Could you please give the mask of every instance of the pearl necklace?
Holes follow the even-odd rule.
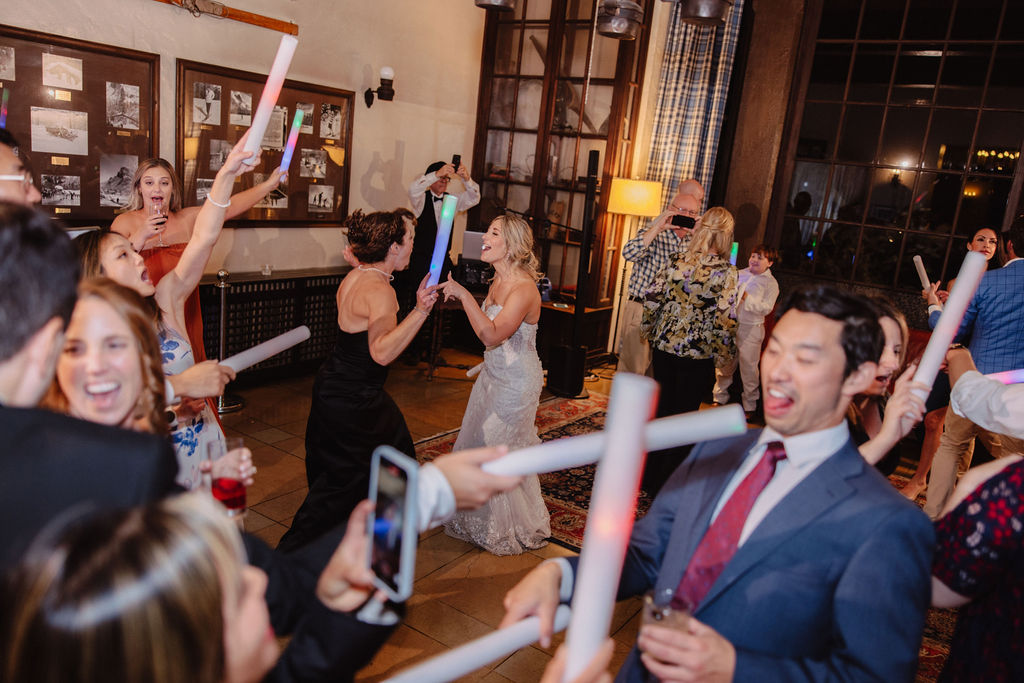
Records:
[[[383,275],[387,278],[389,282],[394,280],[394,275],[381,270],[375,267],[371,266],[365,266],[362,264],[360,264],[356,267],[360,270],[368,271],[367,270],[375,271]]]

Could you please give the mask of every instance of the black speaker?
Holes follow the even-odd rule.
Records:
[[[587,349],[583,346],[574,347],[562,345],[554,348],[550,355],[547,379],[547,389],[559,397],[574,398],[582,394],[584,382],[584,372]]]

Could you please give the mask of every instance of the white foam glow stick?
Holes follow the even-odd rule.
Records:
[[[987,374],[985,377],[996,380],[1006,385],[1021,383],[1024,383],[1024,368],[1019,369]]]
[[[927,275],[927,273],[920,255],[914,255],[913,261],[923,289],[927,290],[931,288],[931,283]]]
[[[438,225],[437,234],[430,264],[428,287],[438,284],[443,266],[445,255],[447,251],[458,200],[456,196],[448,194],[443,198],[440,221]]]
[[[583,672],[608,635],[617,589],[632,528],[646,449],[644,428],[653,413],[658,390],[658,384],[650,378],[628,373],[617,373],[613,381],[609,403],[604,454],[596,473],[575,585],[572,614],[566,640],[567,655],[563,681],[572,681]]]
[[[501,458],[486,463],[481,467],[489,473],[516,476],[552,472],[595,463],[599,460],[605,449],[606,434],[602,431],[589,434],[561,439],[517,450]],[[740,434],[747,430],[745,415],[740,404],[731,404],[726,406],[657,419],[646,424],[645,435],[648,450],[653,451]]]
[[[472,641],[410,669],[405,670],[394,677],[387,679],[387,683],[440,683],[455,680],[498,659],[508,655],[539,640],[540,636],[538,617],[529,617],[513,625]],[[570,619],[570,610],[568,606],[560,605],[555,612],[555,632],[563,631]]]
[[[914,377],[914,382],[919,382],[931,387],[948,350],[956,335],[963,317],[987,267],[987,260],[981,252],[969,252],[963,262],[942,312],[925,349]],[[914,390],[923,399],[927,399],[928,392]]]
[[[220,364],[230,367],[237,373],[288,349],[310,338],[311,334],[309,328],[303,325],[268,340],[240,353],[220,361]]]
[[[289,67],[297,46],[297,38],[287,34],[282,36],[276,56],[274,60],[249,130],[249,136],[244,147],[245,152],[255,153],[259,151],[261,144],[273,110],[281,91]]]

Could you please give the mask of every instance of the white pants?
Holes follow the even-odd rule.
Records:
[[[743,384],[742,403],[744,410],[749,412],[755,410],[760,397],[759,374],[759,363],[762,343],[765,333],[763,322],[754,324],[748,323],[737,323],[737,339],[738,353],[728,365],[721,368],[716,368],[716,381],[713,392],[714,400],[719,403],[726,404],[729,397],[728,390],[731,385],[738,363]]]
[[[641,336],[640,329],[644,305],[629,298],[624,304],[620,313],[619,340],[617,371],[629,372],[642,375],[652,376],[651,361],[651,352],[649,342]]]

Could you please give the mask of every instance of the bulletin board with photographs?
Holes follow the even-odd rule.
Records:
[[[260,163],[253,172],[242,175],[237,181],[234,194],[261,182],[280,165],[289,129],[297,108],[305,113],[289,170],[287,182],[273,191],[246,213],[227,224],[238,227],[277,226],[340,225],[347,215],[350,178],[350,159],[354,92],[290,80],[286,80],[264,136]],[[264,75],[177,59],[177,98],[178,110],[177,167],[181,175],[186,206],[204,199],[229,151],[250,125],[266,80]]]
[[[2,125],[17,139],[42,196],[43,208],[69,225],[109,225],[118,211],[130,202],[131,180],[139,161],[158,155],[158,93],[159,55],[0,25],[0,117]]]

